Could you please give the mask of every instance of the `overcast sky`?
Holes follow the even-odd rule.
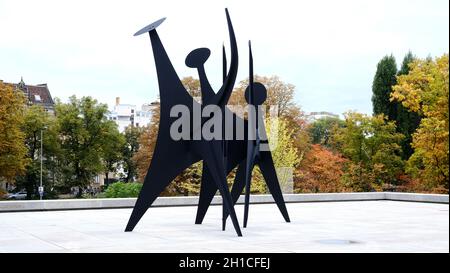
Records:
[[[212,54],[206,65],[206,72],[215,90],[221,86],[221,48],[223,41],[229,50],[224,7],[229,8],[239,46],[240,62],[238,81],[246,77],[248,69],[247,41],[252,40],[254,55],[255,73],[262,75],[278,75],[284,81],[296,85],[295,101],[306,111],[329,111],[339,114],[351,109],[371,114],[371,86],[377,63],[385,54],[394,54],[399,66],[404,56],[410,49],[417,57],[438,56],[449,52],[449,0],[382,0],[364,1],[358,0],[302,1],[272,0],[245,1],[241,0],[187,1],[164,0],[156,1],[58,1],[42,0],[36,1],[0,0],[0,79],[9,82],[19,82],[21,75],[27,84],[47,83],[53,96],[65,100],[74,93],[79,97],[89,95],[112,106],[116,96],[120,96],[122,102],[140,105],[155,99],[159,93],[150,42],[147,35],[133,37],[134,32],[163,16],[168,19],[158,28],[158,32],[179,76],[196,76],[196,71],[185,66],[184,61],[187,54],[193,49],[200,47],[210,47]]]

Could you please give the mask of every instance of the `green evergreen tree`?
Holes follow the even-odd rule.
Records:
[[[419,114],[415,112],[410,111],[406,108],[399,102],[394,102],[398,104],[397,123],[397,131],[405,136],[401,144],[403,153],[402,154],[404,159],[408,159],[413,153],[413,148],[411,147],[412,139],[412,135],[418,127],[420,123],[421,118]],[[415,56],[410,51],[404,56],[403,62],[399,71],[398,72],[398,76],[405,75],[409,73],[410,69],[409,65],[415,60]]]
[[[398,75],[406,75],[409,73],[410,69],[409,64],[414,61],[417,58],[411,53],[413,52],[409,51],[408,52],[405,56],[402,63],[400,70],[398,71]]]
[[[372,88],[373,94],[372,98],[373,108],[373,114],[376,115],[383,114],[388,117],[389,120],[397,120],[397,103],[390,103],[390,95],[392,92],[392,88],[396,83],[397,67],[395,57],[392,55],[389,56],[385,56],[377,65],[377,70],[374,78]]]

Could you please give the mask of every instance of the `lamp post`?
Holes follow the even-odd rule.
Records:
[[[43,148],[43,133],[44,129],[47,129],[44,126],[41,130],[41,136],[40,159],[40,185],[38,189],[39,194],[40,198],[41,201],[43,196],[44,191],[43,184]]]

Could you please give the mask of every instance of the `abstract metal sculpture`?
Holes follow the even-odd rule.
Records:
[[[244,121],[246,125],[245,128],[250,128],[246,132],[245,146],[244,150],[240,150],[237,140],[226,140],[229,149],[226,153],[232,156],[230,161],[226,161],[229,167],[227,174],[239,164],[231,193],[234,205],[245,188],[244,217],[244,229],[247,225],[249,207],[250,185],[252,171],[255,165],[258,165],[262,173],[267,186],[277,205],[286,222],[290,222],[290,220],[276,173],[272,157],[270,150],[260,148],[262,143],[268,144],[268,140],[262,140],[260,134],[265,131],[263,120],[258,120],[263,117],[258,113],[259,106],[265,102],[267,92],[263,84],[253,81],[253,60],[251,46],[249,41],[249,85],[245,92],[245,98],[248,104],[254,106],[255,112],[249,111],[248,121],[255,121],[256,124],[248,126],[248,122]],[[203,176],[202,181],[197,214],[196,224],[201,224],[214,195],[217,190],[207,176]],[[223,214],[223,221],[222,226],[224,230],[228,215],[224,207]],[[241,152],[246,150],[246,153]]]
[[[177,75],[155,29],[166,19],[161,19],[138,31],[135,36],[148,32],[150,37],[157,71],[160,97],[160,124],[153,156],[142,188],[127,225],[125,231],[132,231],[143,215],[160,194],[177,175],[194,163],[203,160],[201,189],[196,221],[200,225],[214,196],[218,189],[223,199],[223,221],[222,225],[224,230],[227,217],[230,216],[238,237],[242,235],[235,211],[234,206],[245,185],[246,189],[246,205],[244,221],[244,228],[247,224],[249,195],[251,172],[255,164],[259,165],[272,195],[285,219],[289,223],[289,218],[278,181],[270,152],[260,151],[260,139],[257,131],[255,141],[249,138],[248,122],[242,119],[230,111],[226,105],[231,95],[236,79],[238,67],[238,51],[235,35],[227,8],[226,15],[229,33],[231,54],[229,71],[226,73],[226,63],[225,48],[223,52],[224,65],[223,84],[216,94],[212,88],[205,73],[204,65],[210,54],[210,50],[206,48],[198,48],[189,53],[185,62],[188,67],[197,68],[201,87],[202,99],[201,103],[196,102],[183,86]],[[202,117],[197,121],[194,111],[202,110],[210,106],[214,106],[219,109],[222,117],[228,115],[233,117],[232,124],[226,124],[222,118],[222,139],[205,139],[202,135],[195,137],[206,123],[210,122],[211,117]],[[188,109],[190,125],[189,138],[175,140],[171,135],[171,125],[179,118],[171,116],[171,109],[178,105],[184,106]],[[266,89],[259,83],[253,83],[252,60],[250,54],[250,84],[246,94],[247,102],[252,105],[259,105],[264,102]],[[240,122],[245,124],[244,139],[238,139],[234,134],[230,137],[226,135],[228,126],[234,126]],[[238,165],[237,175],[230,195],[227,183],[226,176]],[[256,122],[256,129],[263,127],[263,123]]]

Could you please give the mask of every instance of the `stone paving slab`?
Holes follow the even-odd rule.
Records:
[[[249,226],[243,230],[243,237],[237,237],[229,221],[227,231],[221,231],[221,206],[214,206],[210,208],[203,224],[194,225],[196,207],[157,207],[149,209],[133,232],[123,232],[132,209],[80,210],[0,213],[0,252],[208,252],[385,252],[449,252],[449,206],[445,204],[387,201],[348,201],[350,202],[287,203],[292,223],[285,223],[275,204],[250,205]],[[236,209],[240,222],[242,222],[243,206],[237,204]]]

